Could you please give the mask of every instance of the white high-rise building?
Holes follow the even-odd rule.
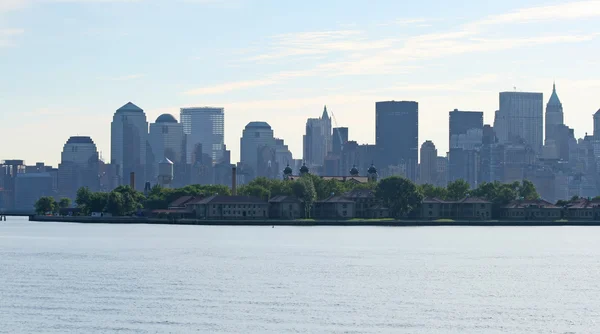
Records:
[[[122,184],[129,185],[130,175],[131,171],[135,173],[136,185],[136,189],[143,190],[146,180],[146,162],[148,143],[148,125],[144,111],[133,103],[129,102],[115,112],[111,126],[111,164],[116,165],[118,175]]]
[[[224,108],[206,107],[193,107],[189,108],[181,108],[180,113],[180,121],[183,126],[184,133],[186,137],[186,162],[189,164],[194,164],[194,153],[199,151],[197,149],[201,144],[203,154],[207,154],[212,157],[214,164],[222,160],[224,151]]]
[[[158,172],[159,162],[163,161],[167,159],[175,165],[179,165],[185,162],[184,133],[182,124],[178,123],[174,116],[169,114],[162,114],[156,119],[155,123],[150,123],[149,140],[151,150],[149,153],[152,164],[150,169],[152,174],[148,178],[149,180],[156,181],[158,176]]]

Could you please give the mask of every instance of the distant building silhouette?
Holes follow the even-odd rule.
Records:
[[[437,176],[438,172],[437,163],[437,150],[433,142],[428,140],[421,145],[420,152],[420,184],[426,184],[437,185]]]
[[[75,136],[69,138],[65,144],[61,156],[61,162],[58,167],[58,188],[60,197],[67,197],[74,201],[78,189],[82,187],[87,187],[92,191],[100,191],[99,166],[99,156],[96,145],[90,137],[79,136]]]
[[[255,121],[247,124],[240,140],[240,164],[244,166],[244,167],[238,170],[238,175],[240,171],[246,172],[246,182],[250,181],[259,174],[259,155],[262,160],[261,149],[265,146],[275,149],[275,140],[271,126],[266,122]]]
[[[394,172],[390,172],[390,166],[392,166],[391,170],[405,170],[407,177],[416,182],[418,159],[418,103],[413,101],[386,101],[376,103],[376,143],[378,154],[376,163],[380,170],[387,170],[386,176]]]
[[[111,126],[111,164],[117,165],[117,171],[122,185],[129,184],[130,173],[134,171],[136,180],[136,189],[143,191],[144,185],[146,180],[147,154],[146,154],[149,147],[148,140],[148,125],[144,111],[133,103],[129,102],[115,112]]]
[[[184,185],[181,179],[184,177],[186,157],[185,158],[184,136],[183,125],[177,122],[174,116],[167,114],[162,114],[156,119],[155,123],[150,124],[149,137],[150,149],[149,154],[151,165],[149,169],[152,173],[146,178],[153,184],[158,183],[158,174],[159,162],[164,160],[165,158],[172,162],[174,171],[173,181],[175,185]]]
[[[303,158],[306,164],[313,168],[318,167],[323,167],[325,162],[325,158],[332,149],[332,132],[331,119],[328,114],[326,106],[324,109],[321,118],[308,118],[306,125],[306,131],[303,140]]]
[[[213,164],[218,163],[223,157],[224,149],[224,108],[216,107],[193,107],[189,108],[180,108],[180,121],[183,126],[184,133],[186,137],[186,160],[189,165],[192,161],[192,157],[199,143],[203,148],[203,152],[211,157]]]
[[[548,102],[546,106],[545,123],[545,142],[552,140],[556,141],[558,137],[554,136],[557,130],[555,129],[559,126],[564,125],[564,120],[563,107],[561,102],[557,94],[556,90],[556,86],[554,83],[552,93]]]
[[[500,108],[496,115],[494,126],[498,138],[501,143],[518,143],[523,142],[530,146],[536,154],[541,154],[543,139],[543,93],[517,92],[502,92],[499,94]]]

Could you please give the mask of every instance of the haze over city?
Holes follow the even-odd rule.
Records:
[[[307,117],[318,117],[325,103],[339,125],[350,127],[352,139],[362,143],[374,143],[375,102],[385,100],[414,100],[419,102],[420,142],[430,138],[442,153],[448,149],[448,110],[484,110],[484,123],[491,123],[498,106],[498,91],[542,91],[546,101],[555,79],[564,106],[565,122],[575,129],[577,138],[592,130],[591,115],[599,108],[597,69],[598,28],[595,22],[600,14],[600,1],[569,2],[547,1],[460,2],[446,7],[432,1],[371,3],[351,1],[285,3],[270,1],[184,1],[4,0],[0,2],[0,70],[4,79],[0,83],[0,130],[6,138],[15,138],[14,145],[2,145],[0,152],[3,159],[16,158],[57,165],[64,142],[72,135],[92,136],[105,160],[110,157],[110,124],[114,111],[129,100],[143,108],[151,121],[164,112],[178,115],[179,107],[204,105],[225,107],[225,141],[234,161],[239,160],[239,139],[245,125],[252,120],[268,121],[277,137],[285,139],[295,157],[301,157],[303,128]]]

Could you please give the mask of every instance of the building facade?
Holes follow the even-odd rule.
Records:
[[[411,181],[416,181],[417,176],[418,154],[418,103],[413,101],[385,101],[376,103],[376,143],[378,151],[378,155],[376,163],[384,175],[390,175],[385,171],[390,169],[390,166],[398,166],[406,170],[406,175]]]
[[[162,114],[156,119],[155,123],[150,123],[149,140],[151,150],[148,153],[150,157],[151,165],[149,169],[152,173],[147,177],[153,184],[157,182],[158,172],[158,166],[159,162],[166,158],[173,163],[174,173],[174,181],[183,177],[186,159],[183,125],[177,122],[174,116],[167,114]]]
[[[271,126],[265,122],[251,122],[246,125],[240,140],[240,163],[244,166],[243,170],[247,172],[251,172],[250,179],[245,181],[248,182],[257,175],[259,168],[258,164],[259,160],[260,149],[263,147],[275,148],[275,140]]]
[[[500,108],[497,116],[502,120],[499,125],[502,131],[495,131],[501,143],[511,142],[516,143],[524,143],[530,146],[536,154],[540,154],[543,143],[543,93],[517,92],[501,92],[499,96]],[[496,123],[493,127],[496,128]]]
[[[426,184],[437,185],[438,174],[437,157],[437,150],[433,142],[428,140],[424,142],[421,146],[420,153],[420,184]]]
[[[191,164],[193,160],[193,156],[198,146],[202,147],[202,152],[210,156],[214,165],[222,159],[225,148],[224,143],[224,108],[216,107],[190,107],[190,108],[180,108],[180,121],[182,125],[186,140],[186,163]]]
[[[552,93],[550,98],[546,106],[545,133],[545,144],[550,140],[558,141],[555,133],[558,126],[564,125],[564,118],[563,107],[561,102],[557,94],[555,85],[554,83]]]
[[[111,163],[117,166],[118,173],[122,184],[129,184],[130,173],[135,173],[136,183],[136,189],[143,190],[146,179],[146,173],[148,142],[148,125],[144,111],[133,103],[129,102],[115,112],[111,126]]]
[[[70,198],[73,202],[76,197],[77,190],[82,187],[87,187],[94,192],[100,190],[100,181],[99,156],[96,145],[90,137],[79,136],[75,136],[69,138],[65,144],[61,156],[61,162],[58,167],[58,184],[59,196]]]
[[[328,114],[326,106],[324,109],[321,118],[308,118],[306,125],[306,131],[303,140],[303,158],[306,164],[312,168],[315,168],[324,166],[325,158],[332,149],[332,132],[331,119]]]

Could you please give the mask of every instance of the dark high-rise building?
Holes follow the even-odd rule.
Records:
[[[564,125],[564,120],[563,107],[561,102],[556,92],[556,87],[554,83],[552,93],[546,107],[545,132],[545,142],[548,143],[548,140],[557,140],[555,135],[557,126]]]
[[[347,127],[336,127],[338,128],[333,128],[332,143],[332,153],[337,155],[341,153],[343,146],[348,140],[349,136],[349,132]]]
[[[466,135],[468,130],[473,129],[483,129],[483,112],[479,111],[460,111],[456,109],[449,112],[449,142],[450,148],[457,147],[458,143],[460,139],[460,135]]]
[[[418,103],[413,101],[387,101],[376,103],[376,143],[378,154],[376,163],[382,171],[392,166],[404,165],[406,168],[406,176],[415,182],[417,177],[418,153]]]
[[[468,182],[472,187],[476,187],[479,181],[480,151],[482,143],[483,127],[483,112],[475,111],[460,111],[456,109],[449,112],[449,180],[454,181],[462,179]]]
[[[600,140],[600,108],[593,116],[593,136],[596,140]]]

